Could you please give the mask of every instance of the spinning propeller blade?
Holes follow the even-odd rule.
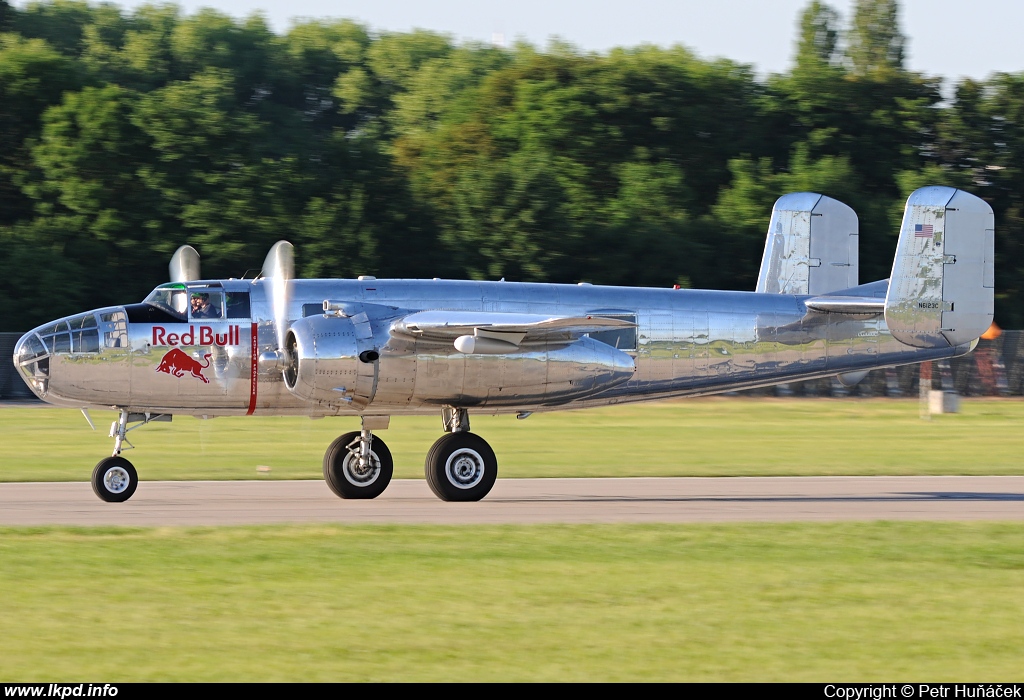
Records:
[[[183,245],[178,248],[173,255],[169,264],[170,282],[186,282],[201,279],[200,268],[200,257],[197,251],[192,247],[188,245]]]
[[[277,242],[270,250],[264,262],[262,273],[267,282],[271,303],[277,343],[278,367],[283,368],[290,364],[285,342],[288,326],[288,311],[291,295],[291,281],[294,277],[294,248],[291,243],[283,240]]]

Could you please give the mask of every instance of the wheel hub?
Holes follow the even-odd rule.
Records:
[[[484,475],[484,461],[481,455],[473,449],[464,448],[455,452],[446,460],[445,473],[450,483],[461,489],[469,489],[480,483]]]
[[[346,480],[353,485],[363,487],[370,485],[376,480],[380,473],[380,461],[376,454],[371,452],[369,463],[361,463],[358,453],[354,454],[350,451],[343,462],[342,471]]]
[[[108,491],[115,494],[124,492],[128,487],[130,483],[130,478],[127,471],[124,468],[115,466],[108,469],[103,476],[103,483]]]

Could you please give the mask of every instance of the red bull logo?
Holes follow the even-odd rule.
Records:
[[[212,346],[231,346],[240,344],[240,334],[238,325],[229,326],[225,332],[215,332],[214,327],[203,325],[197,327],[190,325],[186,331],[182,333],[168,332],[164,326],[154,325],[152,331],[152,346],[192,346],[197,345]]]
[[[210,366],[211,353],[204,354],[205,364],[201,363],[178,348],[172,348],[161,360],[155,371],[169,374],[180,379],[187,371],[193,377],[202,380],[205,384],[210,382],[203,374],[203,370]]]

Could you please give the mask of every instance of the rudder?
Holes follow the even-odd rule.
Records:
[[[994,217],[991,207],[982,199],[963,191],[948,187],[924,187],[912,193],[907,201],[886,299],[884,313],[887,326],[897,340],[910,346],[926,348],[956,346],[975,341],[991,325],[994,313]]]
[[[757,285],[755,291],[759,293],[807,295],[822,294],[858,286],[858,217],[850,207],[832,198],[815,193],[801,192],[785,195],[777,200],[773,208]]]

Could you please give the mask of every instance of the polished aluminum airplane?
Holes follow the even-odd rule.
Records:
[[[384,491],[393,475],[393,457],[376,432],[388,428],[390,416],[440,412],[445,433],[429,450],[424,468],[428,485],[441,500],[474,501],[484,498],[495,482],[498,460],[486,441],[470,431],[469,413],[517,414],[708,394],[828,376],[852,386],[873,369],[967,354],[993,320],[993,211],[982,199],[951,187],[925,187],[908,198],[890,279],[858,286],[858,220],[852,208],[814,192],[784,195],[774,206],[755,292],[444,280],[293,279],[293,247],[283,240],[272,248],[257,279],[202,280],[196,250],[182,245],[170,261],[171,282],[159,286],[141,303],[99,309],[48,323],[24,335],[15,347],[14,362],[33,391],[50,404],[83,408],[115,408],[120,415],[110,428],[115,450],[93,469],[92,488],[103,501],[125,502],[138,486],[137,470],[122,455],[128,431],[181,414],[201,417],[263,415],[352,416],[361,419],[361,430],[343,434],[327,448],[322,469],[328,486],[341,498],[374,498]]]

